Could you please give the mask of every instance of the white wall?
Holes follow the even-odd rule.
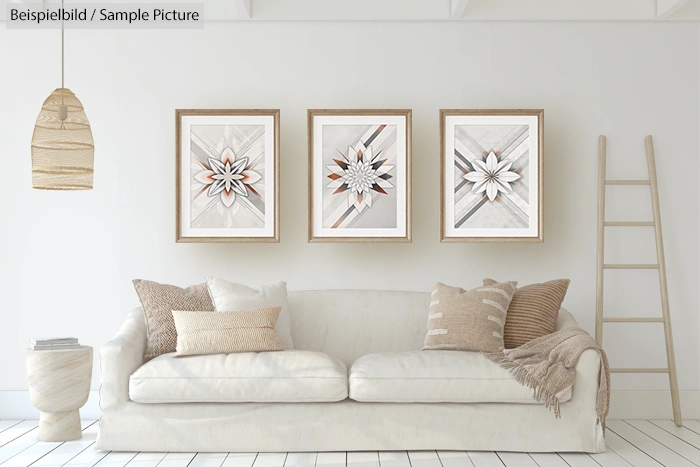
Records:
[[[67,31],[66,83],[82,100],[92,124],[96,146],[95,191],[58,194],[31,190],[30,139],[41,103],[60,82],[59,33],[0,29],[1,68],[0,79],[0,154],[4,176],[0,189],[0,275],[0,390],[25,390],[24,347],[31,336],[74,334],[97,348],[115,333],[125,314],[139,303],[129,280],[137,277],[188,286],[211,274],[252,284],[282,279],[292,288],[359,288],[428,290],[434,280],[473,288],[485,276],[526,283],[564,277],[573,279],[565,304],[587,330],[594,331],[595,287],[597,136],[606,133],[609,143],[609,175],[615,178],[647,178],[643,139],[649,133],[655,137],[681,389],[700,390],[699,313],[699,189],[700,59],[699,26],[693,23],[217,23],[197,31]],[[413,244],[379,245],[307,244],[306,108],[413,108],[414,238]],[[183,244],[174,243],[174,108],[281,108],[281,243],[277,245]],[[438,229],[438,108],[545,108],[545,242],[541,244],[440,244]],[[662,335],[647,324],[634,328],[606,327],[606,345],[613,365],[663,366]],[[629,315],[655,313],[659,290],[653,271],[608,276],[609,310],[626,305]],[[609,235],[610,261],[653,262],[652,235],[630,235],[631,242]],[[627,196],[610,188],[610,219],[649,215],[648,197],[642,188]],[[664,376],[614,376],[613,389],[666,389]]]

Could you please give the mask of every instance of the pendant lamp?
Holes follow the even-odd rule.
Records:
[[[93,188],[94,145],[90,124],[81,103],[71,90],[64,87],[64,31],[62,22],[61,35],[61,87],[53,91],[43,104],[35,125],[31,144],[32,164],[32,178],[33,188],[47,190],[89,190]]]

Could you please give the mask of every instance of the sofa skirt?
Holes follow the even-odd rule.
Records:
[[[108,408],[103,411],[96,448],[103,450],[130,451],[219,452],[369,451],[390,450],[464,450],[554,452],[603,452],[605,448],[602,429],[590,404],[584,406],[571,402],[562,404],[560,419],[541,405],[525,404],[463,404],[441,403],[433,404],[369,403],[347,400],[333,403],[256,403],[220,404],[198,403],[168,404],[141,404],[129,401]]]

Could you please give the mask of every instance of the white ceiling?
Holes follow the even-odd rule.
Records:
[[[668,14],[663,19],[700,21],[700,0],[250,0],[251,20],[287,21],[322,20],[349,21],[357,20],[370,21],[434,21],[459,19],[466,21],[624,21],[658,20],[657,9]],[[216,11],[216,16],[236,16],[236,10],[231,4],[246,4],[248,0],[207,0],[206,10]],[[461,17],[451,15],[455,11],[463,11]]]
[[[210,21],[461,21],[700,21],[700,0],[200,0],[204,5],[205,19]],[[138,3],[197,3],[197,0],[172,0],[142,1]],[[66,3],[96,3],[96,0],[66,0]],[[25,0],[0,0],[4,3],[21,3]],[[100,0],[104,3],[123,3],[123,0]],[[0,19],[4,19],[6,12],[4,7],[0,12]],[[43,0],[53,4],[60,0]]]

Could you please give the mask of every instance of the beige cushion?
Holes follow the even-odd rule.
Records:
[[[504,346],[508,349],[516,348],[532,340],[554,332],[559,310],[564,299],[570,282],[567,278],[541,283],[528,285],[517,289],[509,306],[504,329]],[[484,286],[489,286],[498,283],[491,279],[484,279]]]
[[[281,306],[282,308],[275,329],[283,345],[289,349],[294,348],[291,333],[291,322],[288,308],[286,282],[280,282],[252,287],[212,277],[207,277],[207,284],[216,312],[237,311]]]
[[[227,312],[172,311],[177,332],[177,349],[177,356],[243,352],[277,351],[285,349],[274,329],[281,307],[274,307],[261,309]]]
[[[364,402],[437,403],[445,402],[458,403],[485,403],[490,402],[534,404],[533,390],[519,384],[509,371],[490,361],[477,352],[432,351],[428,352],[414,351],[371,354],[359,358],[351,367],[349,381],[351,399]],[[571,399],[571,389],[562,395],[561,403]]]
[[[177,334],[172,314],[172,310],[183,310],[214,311],[214,307],[207,288],[207,284],[195,285],[185,288],[144,280],[136,279],[133,283],[143,307],[147,329],[147,343],[144,357],[149,359],[165,353],[174,352],[177,344]]]
[[[322,353],[308,351],[286,350],[277,352],[220,354],[178,357],[173,353],[165,354],[144,364],[130,377],[129,392],[131,400],[141,403],[231,402],[335,402],[347,398],[347,369],[339,360]]]
[[[428,330],[424,343],[424,350],[464,350],[494,352],[504,349],[503,330],[507,310],[518,282],[507,282],[494,284],[466,291],[462,288],[452,287],[436,282],[433,288],[427,326]]]

